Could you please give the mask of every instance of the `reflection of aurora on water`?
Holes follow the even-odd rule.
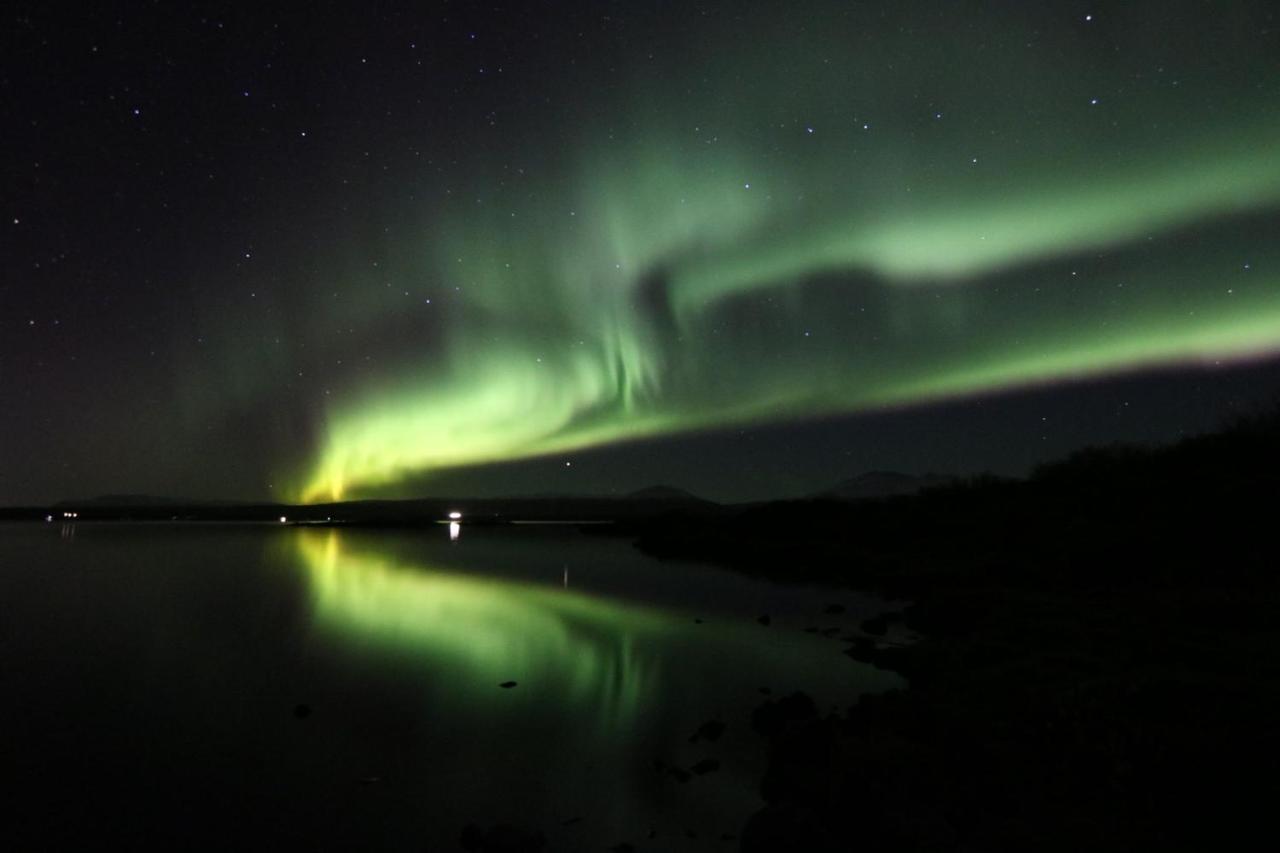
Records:
[[[316,623],[321,629],[418,658],[447,671],[450,695],[478,705],[492,698],[496,684],[515,678],[525,687],[554,692],[560,701],[594,707],[596,718],[605,729],[628,726],[644,697],[655,686],[659,661],[642,653],[645,638],[670,627],[671,619],[646,609],[600,600],[569,590],[439,569],[404,561],[393,555],[352,551],[336,529],[324,532],[300,530],[296,544],[307,568]]]
[[[316,712],[352,741],[353,762],[379,776],[392,771],[442,826],[453,826],[458,813],[546,828],[554,850],[596,850],[600,830],[615,838],[634,837],[656,825],[674,833],[691,826],[711,837],[738,830],[759,804],[759,783],[765,768],[765,745],[747,723],[765,684],[778,692],[805,689],[823,708],[847,706],[863,693],[902,686],[900,676],[850,662],[839,643],[786,624],[821,612],[827,592],[762,589],[762,582],[704,566],[653,562],[621,540],[489,527],[451,542],[442,527],[398,533],[299,527],[283,532],[289,561],[300,563],[311,613],[308,647],[327,672]],[[717,773],[682,785],[654,765],[688,768],[709,757],[723,763]],[[691,742],[690,735],[709,719],[724,720],[727,733],[713,744]],[[755,604],[765,594],[778,608],[772,628],[757,625]],[[576,814],[593,828],[578,835],[554,827]],[[569,565],[596,593],[560,585]]]

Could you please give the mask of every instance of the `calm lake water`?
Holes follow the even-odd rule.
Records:
[[[706,566],[649,559],[623,541],[546,527],[463,528],[454,542],[445,527],[413,532],[362,531],[271,525],[0,525],[0,757],[16,821],[3,833],[27,846],[82,846],[115,840],[136,847],[181,847],[223,841],[317,849],[457,850],[462,827],[506,821],[545,832],[549,851],[601,850],[627,840],[646,850],[734,850],[743,822],[756,808],[766,749],[748,724],[765,686],[778,695],[804,689],[825,709],[901,684],[897,676],[855,663],[841,653],[846,644],[802,629],[839,627],[844,635],[879,606],[849,593],[777,586]],[[720,769],[683,782],[654,768],[656,762],[687,768],[706,758],[720,761]],[[728,725],[720,740],[689,742],[700,725],[715,718]],[[848,608],[841,616],[822,613],[833,601]]]

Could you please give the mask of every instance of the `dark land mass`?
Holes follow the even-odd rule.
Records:
[[[803,695],[772,701],[756,713],[756,728],[771,740],[771,765],[761,788],[768,806],[752,818],[742,836],[742,851],[896,850],[900,851],[1253,849],[1274,844],[1271,815],[1280,794],[1280,501],[1280,416],[1279,412],[1158,450],[1118,446],[1085,450],[1016,482],[982,478],[927,490],[916,496],[850,502],[816,500],[759,505],[730,513],[630,525],[642,548],[659,556],[705,559],[773,578],[831,583],[870,590],[904,601],[899,612],[867,621],[847,640],[849,657],[907,675],[908,689],[866,698],[845,713],[823,718]],[[905,631],[921,636],[916,643],[897,642]]]
[[[681,516],[734,513],[751,504],[727,507],[671,485],[654,485],[620,496],[557,494],[476,498],[434,498],[367,500],[312,504],[226,500],[215,501],[151,495],[117,494],[62,500],[50,505],[0,507],[0,520],[64,520],[64,513],[74,512],[77,521],[172,521],[269,522],[283,517],[295,523],[323,523],[397,527],[421,525],[447,519],[450,512],[460,512],[468,523],[508,523],[512,521],[600,522],[607,521],[629,522],[674,514]],[[891,472],[869,472],[839,483],[822,496],[849,499],[908,494],[950,480],[930,475],[922,478]]]
[[[927,489],[949,484],[954,482],[955,478],[934,474],[916,476],[890,471],[871,471],[843,481],[816,495],[817,499],[853,500],[915,494]]]
[[[278,522],[283,516],[289,523],[392,527],[409,527],[438,523],[457,511],[468,524],[501,524],[519,521],[555,522],[559,523],[633,521],[676,513],[683,518],[696,518],[703,514],[726,512],[726,508],[671,487],[653,487],[623,497],[565,496],[347,501],[338,503],[304,504],[233,502],[202,502],[144,496],[106,496],[80,500],[64,500],[50,506],[0,508],[0,520],[71,520],[65,513],[75,513],[74,521],[188,521],[211,522]]]

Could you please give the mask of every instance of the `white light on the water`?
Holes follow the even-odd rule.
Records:
[[[279,517],[279,522],[283,524],[283,523],[287,523],[287,517],[283,515]]]
[[[451,541],[459,539],[460,533],[460,523],[455,521],[449,523],[449,535]]]

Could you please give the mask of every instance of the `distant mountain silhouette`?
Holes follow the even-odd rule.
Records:
[[[893,471],[870,471],[842,481],[834,486],[819,493],[814,497],[833,498],[843,500],[853,500],[914,494],[924,489],[952,482],[954,478],[942,475],[930,474],[915,476]]]
[[[82,499],[65,499],[53,505],[57,507],[69,506],[88,507],[150,507],[173,506],[230,506],[250,503],[244,501],[177,498],[138,494],[109,494]]]
[[[709,503],[709,501],[680,488],[667,485],[654,485],[624,495],[622,499],[629,500],[675,502],[686,502]]]

